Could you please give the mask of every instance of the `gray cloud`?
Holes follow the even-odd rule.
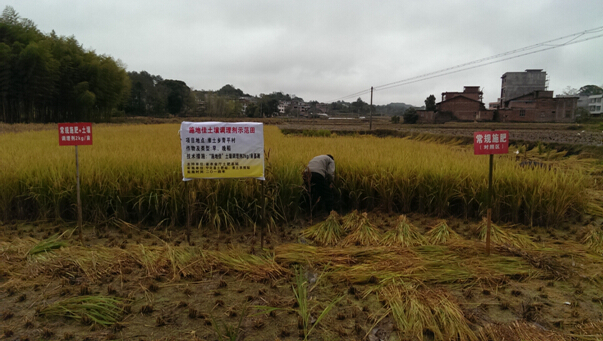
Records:
[[[41,31],[76,37],[84,47],[121,59],[130,71],[146,71],[171,79],[180,79],[196,89],[217,89],[226,84],[231,84],[252,95],[280,91],[300,96],[307,100],[330,101],[376,86],[409,78],[603,25],[603,8],[599,0],[565,1],[556,0],[542,1],[401,1],[278,1],[274,0],[244,1],[144,1],[20,0],[13,4],[3,0],[0,4],[12,6],[23,17],[33,20]],[[443,91],[461,91],[464,85],[478,85],[484,87],[486,102],[496,100],[500,91],[500,78],[504,72],[542,67],[550,76],[550,88],[558,93],[568,85],[578,88],[586,84],[603,84],[603,65],[600,61],[603,50],[603,37],[589,41],[462,72],[376,92],[374,103],[404,102],[419,105],[431,93],[439,100]],[[363,100],[368,101],[369,95],[362,95]]]

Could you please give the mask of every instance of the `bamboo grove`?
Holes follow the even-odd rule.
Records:
[[[253,225],[260,221],[262,200],[265,201],[270,224],[290,222],[303,213],[298,204],[303,189],[301,174],[308,160],[315,155],[329,153],[334,155],[337,166],[335,184],[340,212],[379,209],[395,213],[419,212],[442,217],[450,215],[466,218],[479,218],[485,214],[488,185],[488,158],[473,155],[471,147],[407,139],[363,136],[313,137],[284,135],[274,126],[265,126],[266,182],[264,199],[260,181],[251,179],[199,180],[183,183],[180,165],[180,144],[177,124],[153,125],[112,125],[96,124],[94,128],[94,145],[80,147],[81,184],[84,219],[91,223],[101,223],[113,219],[149,225],[181,226],[186,223],[187,208],[195,226],[222,229]],[[74,150],[70,147],[58,147],[56,128],[51,130],[0,134],[0,220],[32,219],[71,220],[75,215],[76,192]],[[521,168],[515,160],[515,155],[502,155],[495,158],[493,214],[495,220],[540,225],[551,225],[581,214],[590,205],[587,192],[593,180],[579,168]]]
[[[20,17],[11,6],[6,6],[0,18],[0,121],[8,123],[59,122],[88,121],[107,122],[119,107],[123,105],[130,95],[130,79],[122,63],[106,55],[97,55],[94,51],[84,49],[73,36],[69,37],[58,36],[54,33],[42,34],[31,20]]]

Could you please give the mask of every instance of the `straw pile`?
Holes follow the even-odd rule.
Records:
[[[450,228],[447,224],[446,220],[441,220],[437,225],[427,232],[427,238],[430,244],[434,244],[435,245],[440,244],[444,244],[450,241],[460,239],[459,235]]]
[[[314,225],[302,232],[302,235],[307,238],[313,240],[321,245],[330,246],[336,245],[340,240],[342,236],[343,231],[342,227],[339,222],[340,218],[336,211],[331,211],[329,217],[323,222]]]
[[[374,245],[378,245],[380,241],[379,233],[376,227],[372,224],[370,222],[368,218],[367,213],[362,213],[362,216],[353,232],[348,235],[342,242],[342,246],[357,245],[367,246]]]
[[[405,247],[426,245],[427,241],[425,237],[421,234],[415,226],[410,223],[405,215],[401,215],[398,219],[398,222],[395,228],[387,232],[383,237],[382,241],[382,245],[389,246],[401,246]]]
[[[434,340],[449,340],[470,341],[477,340],[477,336],[471,329],[459,306],[453,302],[448,294],[441,290],[418,289],[406,283],[391,284],[381,289],[379,296],[388,304],[402,340],[424,340],[424,331],[432,331]]]
[[[359,225],[362,219],[362,215],[360,214],[359,214],[357,210],[354,210],[342,218],[342,226],[343,230],[348,231],[352,231],[356,229]]]

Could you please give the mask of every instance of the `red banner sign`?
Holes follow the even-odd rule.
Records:
[[[508,154],[509,138],[509,131],[483,131],[481,132],[474,132],[474,154],[477,155],[500,154]]]
[[[59,146],[86,145],[92,145],[92,123],[58,123],[59,137]]]

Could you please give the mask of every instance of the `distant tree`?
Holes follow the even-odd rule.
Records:
[[[121,62],[105,55],[97,55],[91,50],[86,50],[72,37],[58,37],[55,32],[43,34],[37,29],[33,21],[20,17],[12,7],[7,6],[0,17],[0,120],[9,123],[32,122],[109,121],[116,112],[123,110],[130,95],[130,80]]]
[[[190,102],[193,101],[191,95],[191,91],[185,82],[177,80],[165,80],[157,85],[167,90],[166,92],[167,96],[166,108],[169,113],[173,115],[177,115],[184,116],[187,109],[191,108],[193,104]]]
[[[261,117],[260,109],[258,105],[255,103],[249,103],[246,108],[245,110],[245,114],[246,116],[251,118],[256,117]]]
[[[425,104],[425,110],[430,111],[435,111],[436,109],[436,99],[434,95],[432,94],[429,96],[428,96],[424,102]]]
[[[419,116],[414,108],[411,107],[411,108],[406,109],[403,115],[403,123],[408,124],[414,124],[418,121],[419,117]]]
[[[578,90],[574,88],[570,87],[572,86],[568,86],[562,91],[562,95],[571,96],[576,95],[578,94]]]
[[[359,114],[361,114],[369,112],[369,104],[365,102],[359,97],[356,101],[351,104],[353,111]]]
[[[603,88],[600,87],[595,85],[586,85],[582,87],[578,90],[578,92],[581,96],[582,95],[590,96],[591,95],[603,94]]]
[[[590,114],[590,112],[585,108],[581,107],[577,107],[575,110],[575,114],[576,122],[580,123],[585,121],[589,118]]]
[[[241,97],[245,96],[245,94],[242,90],[238,89],[233,86],[229,84],[227,84],[215,93],[220,96],[237,97]]]

